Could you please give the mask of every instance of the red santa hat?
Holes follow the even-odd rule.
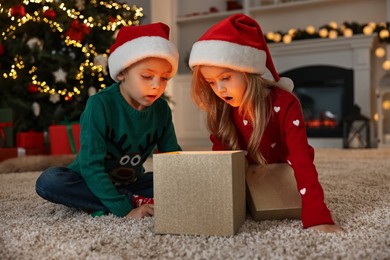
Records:
[[[258,23],[248,16],[241,14],[235,14],[223,20],[212,27],[193,45],[190,55],[189,62],[191,69],[198,65],[204,65],[224,67],[243,72],[258,74],[274,82],[278,86],[291,92],[294,86],[292,80],[288,78],[280,78],[275,68],[265,39],[262,31]]]
[[[115,81],[118,81],[117,76],[121,71],[134,63],[146,58],[153,57],[165,59],[172,65],[172,71],[171,76],[176,74],[178,66],[178,59],[179,55],[176,47],[173,43],[169,41],[169,27],[163,23],[156,23],[139,26],[126,26],[121,28],[118,33],[115,43],[110,48],[110,55],[108,59],[108,66],[111,78]]]

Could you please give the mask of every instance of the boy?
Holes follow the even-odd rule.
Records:
[[[177,142],[172,119],[171,111],[166,101],[161,98],[169,79],[175,75],[178,65],[178,50],[169,40],[169,27],[161,22],[142,26],[128,26],[120,29],[115,43],[111,46],[108,64],[110,75],[116,83],[89,98],[85,109],[81,117],[80,150],[76,159],[67,167],[56,167],[45,170],[38,179],[36,183],[36,191],[43,198],[52,202],[83,209],[96,215],[111,213],[120,217],[138,217],[153,216],[153,175],[149,173],[144,173],[143,164],[156,147],[162,152],[176,151],[181,149]]]

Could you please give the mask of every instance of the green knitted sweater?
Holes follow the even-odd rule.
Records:
[[[121,217],[127,215],[133,208],[129,198],[118,193],[115,185],[127,184],[135,181],[140,175],[144,173],[143,164],[156,147],[159,152],[166,152],[182,150],[177,142],[173,124],[171,111],[166,101],[161,98],[157,100],[149,107],[143,111],[136,110],[129,105],[122,96],[119,89],[120,84],[116,83],[90,97],[80,120],[81,129],[80,136],[80,150],[77,157],[68,167],[80,173],[89,188],[112,213]]]

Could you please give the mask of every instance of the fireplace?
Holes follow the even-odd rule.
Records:
[[[309,66],[301,67],[284,72],[281,76],[291,78],[294,82],[294,93],[299,99],[301,103],[306,124],[307,133],[308,137],[339,138],[343,136],[343,121],[344,117],[351,114],[354,102],[353,83],[353,70],[332,66],[313,65],[315,66]]]
[[[351,37],[342,37],[334,39],[315,39],[296,41],[289,44],[269,44],[271,54],[277,70],[282,76],[290,77],[294,82],[296,95],[301,97],[305,114],[311,126],[308,130],[309,142],[313,147],[343,147],[342,126],[341,122],[344,116],[349,115],[354,104],[361,108],[361,113],[370,119],[371,128],[376,123],[372,120],[375,113],[376,102],[375,89],[376,83],[380,77],[381,69],[381,61],[374,56],[375,46],[379,45],[376,35],[356,35]],[[375,144],[375,136],[371,136],[370,143]],[[315,96],[315,107],[309,102],[313,103],[311,96]],[[371,133],[375,133],[374,129]]]

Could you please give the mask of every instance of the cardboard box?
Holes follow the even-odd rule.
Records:
[[[69,124],[65,125],[53,125],[49,126],[50,151],[51,155],[55,155],[74,154],[78,152],[80,148],[80,124]]]
[[[246,215],[245,186],[245,157],[243,151],[205,151],[201,152],[179,152],[155,154],[153,158],[155,213],[155,232],[165,234],[213,235],[220,236],[228,236],[236,234],[245,220]]]
[[[247,192],[247,200],[250,212],[254,220],[261,221],[261,220],[288,219],[301,219],[301,198],[297,188],[297,186],[293,170],[288,164],[271,164],[264,166],[260,166],[250,165],[247,170],[246,174]]]

